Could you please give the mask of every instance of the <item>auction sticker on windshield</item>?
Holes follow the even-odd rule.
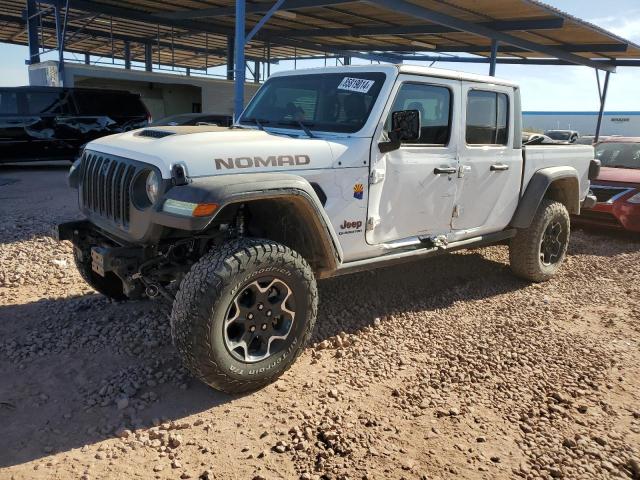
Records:
[[[375,81],[366,79],[361,79],[348,77],[344,77],[338,87],[337,86],[338,90],[345,90],[357,92],[362,93],[367,93],[373,85],[374,85]]]

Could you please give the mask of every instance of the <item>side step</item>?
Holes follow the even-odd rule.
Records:
[[[396,253],[391,253],[375,257],[343,263],[333,275],[334,276],[347,274],[405,263],[466,248],[476,248],[491,245],[516,236],[516,229],[507,230],[475,237],[450,243],[444,248],[430,246]]]

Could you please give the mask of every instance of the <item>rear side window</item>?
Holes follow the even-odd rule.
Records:
[[[125,116],[146,116],[146,109],[140,98],[134,94],[111,92],[101,92],[97,90],[96,92],[76,91],[74,94],[79,115],[82,115],[120,117]]]
[[[472,145],[507,145],[508,141],[508,128],[509,106],[508,95],[501,93],[477,90],[473,90],[468,93],[466,125],[466,143]]]
[[[68,93],[63,91],[55,91],[51,92],[41,91],[29,91],[24,93],[25,97],[26,113],[29,115],[36,115],[59,114],[69,113],[68,97]]]
[[[0,91],[0,115],[18,115],[18,107],[17,96],[16,92],[8,91]]]
[[[416,110],[420,111],[421,129],[420,138],[416,141],[407,143],[434,145],[446,145],[449,141],[451,130],[451,91],[446,87],[422,84],[405,83],[400,88],[387,121],[385,130],[389,131],[391,127],[391,116],[393,112],[407,110]]]

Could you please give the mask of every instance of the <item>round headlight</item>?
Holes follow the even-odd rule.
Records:
[[[147,196],[152,205],[155,203],[157,199],[159,190],[159,179],[155,171],[151,170],[146,178],[145,187]]]

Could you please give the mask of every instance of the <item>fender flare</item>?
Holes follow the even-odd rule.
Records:
[[[313,222],[311,226],[318,235],[330,270],[337,269],[343,258],[343,252],[329,218],[316,192],[310,183],[303,177],[291,174],[271,173],[244,173],[195,178],[187,185],[172,188],[166,193],[165,198],[194,203],[214,203],[219,206],[214,215],[205,223],[199,225],[202,231],[213,223],[220,212],[230,205],[260,200],[268,200],[279,199],[293,201],[300,208],[304,209],[307,220]]]
[[[580,210],[579,177],[576,169],[569,166],[561,166],[540,169],[533,174],[523,194],[520,199],[519,204],[509,226],[522,229],[529,227],[538,209],[541,202],[551,185],[558,180],[566,180],[575,181],[578,186],[578,191],[575,198],[569,197],[567,199],[569,212],[579,214]]]

